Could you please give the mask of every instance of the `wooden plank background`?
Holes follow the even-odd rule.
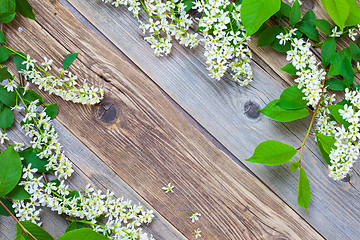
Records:
[[[300,145],[309,123],[308,119],[286,124],[276,123],[264,117],[252,113],[272,100],[279,97],[280,93],[291,81],[286,75],[280,74],[279,67],[285,66],[286,62],[279,60],[284,54],[274,54],[269,49],[253,51],[264,51],[267,56],[258,54],[257,58],[264,60],[258,63],[255,61],[253,65],[255,81],[250,87],[243,89],[232,83],[228,76],[224,81],[218,82],[208,79],[203,53],[202,46],[192,50],[185,49],[175,43],[171,56],[162,58],[157,58],[143,38],[137,22],[127,10],[121,7],[116,9],[108,5],[104,5],[100,0],[89,0],[86,5],[80,0],[67,0],[84,18],[107,38],[170,96],[213,136],[235,156],[241,160],[250,156],[256,145],[265,140],[272,139],[283,141],[296,147]],[[296,202],[297,186],[297,175],[289,173],[288,166],[272,167],[267,167],[245,162],[244,164],[282,198],[328,239],[353,239],[358,236],[360,223],[358,216],[360,199],[359,192],[359,166],[355,166],[347,182],[335,182],[327,177],[327,169],[313,139],[309,139],[304,152],[304,168],[308,173],[312,190],[313,196],[308,215],[298,207]],[[304,6],[313,7],[315,12],[323,12],[319,7],[319,1],[304,1]],[[274,69],[277,74],[268,75],[264,70],[270,69]],[[247,111],[249,104],[253,102],[251,111]],[[264,66],[264,62],[268,64],[268,68]]]
[[[200,227],[207,239],[323,239],[321,235],[315,230],[285,203],[263,184],[216,147],[197,129],[179,111],[157,86],[128,59],[114,50],[111,46],[80,23],[64,6],[57,2],[31,1],[37,16],[37,22],[19,17],[5,28],[5,33],[10,45],[18,50],[28,53],[38,60],[43,56],[52,57],[58,67],[63,57],[70,52],[78,51],[81,55],[71,69],[81,77],[93,79],[94,83],[104,85],[107,95],[103,102],[95,107],[81,106],[67,103],[55,97],[42,94],[49,102],[58,102],[60,106],[59,121],[65,127],[113,171],[108,170],[104,173],[93,169],[98,167],[97,159],[79,160],[83,165],[78,162],[80,169],[85,172],[84,179],[98,179],[107,188],[107,178],[113,178],[114,171],[132,190],[127,193],[132,197],[137,196],[133,191],[137,193],[157,211],[163,231],[170,231],[169,235],[161,235],[156,228],[152,231],[159,233],[160,239],[180,239],[183,235],[191,239],[193,230]],[[200,221],[195,225],[190,222],[187,210],[203,213]],[[165,194],[161,188],[171,181],[176,187],[174,194]],[[170,223],[163,221],[161,215]],[[23,31],[19,32],[18,27],[22,27]],[[8,232],[7,226],[1,225]]]

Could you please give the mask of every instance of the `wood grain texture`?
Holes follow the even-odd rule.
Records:
[[[105,84],[107,96],[99,106],[91,107],[68,104],[57,98],[44,96],[51,102],[59,102],[60,107],[59,120],[65,126],[153,207],[187,237],[191,238],[193,230],[200,226],[205,239],[324,239],[311,226],[259,181],[244,170],[207,140],[169,101],[157,86],[129,61],[118,53],[99,37],[90,32],[59,3],[52,4],[47,1],[31,1],[37,14],[37,23],[20,17],[5,29],[7,38],[12,45],[38,59],[45,55],[54,59],[59,66],[62,57],[71,52],[80,51],[79,58],[71,68],[81,77],[90,76],[99,84]],[[192,224],[186,211],[190,211],[202,213],[201,221]],[[174,194],[164,194],[162,188],[170,181],[176,186]],[[17,30],[19,25],[25,30],[21,34]]]
[[[77,190],[84,189],[89,182],[96,189],[106,192],[108,189],[114,192],[114,197],[122,197],[130,200],[135,204],[141,204],[147,209],[153,209],[150,205],[133,190],[113,171],[81,142],[60,123],[54,119],[53,124],[58,133],[60,141],[67,156],[73,164],[74,172],[68,182],[71,187]],[[142,227],[145,232],[152,235],[157,239],[161,239],[165,240],[170,239],[187,239],[180,232],[155,210],[154,213],[156,217],[150,225],[143,225]],[[68,225],[63,217],[45,207],[44,211],[41,215],[43,226],[52,236],[56,238],[64,234],[65,230]],[[0,239],[12,239],[16,236],[15,221],[9,217],[0,216]],[[10,139],[20,142],[29,143],[29,140],[20,127],[18,120],[24,117],[17,113],[17,122],[8,133]]]
[[[256,116],[256,109],[279,97],[281,92],[288,84],[276,76],[269,76],[253,63],[255,82],[249,87],[244,89],[233,83],[226,77],[224,81],[216,82],[208,78],[203,53],[202,46],[192,50],[185,49],[175,43],[171,56],[162,58],[156,58],[149,46],[143,39],[142,33],[138,28],[137,22],[125,8],[116,9],[97,0],[87,1],[86,5],[82,0],[68,0],[72,5],[155,82],[234,155],[240,159],[249,157],[257,145],[264,140],[274,139],[299,147],[309,124],[309,119],[286,124],[276,123],[262,116]],[[359,184],[359,166],[355,166],[348,182],[335,182],[327,177],[327,168],[318,151],[314,139],[309,139],[303,156],[305,169],[308,173],[313,195],[308,214],[297,206],[296,198],[297,190],[297,174],[290,174],[287,166],[269,167],[243,162],[250,169],[268,186],[295,209],[322,234],[329,239],[354,239],[360,234],[359,229],[354,227],[360,225],[358,216],[360,207]],[[75,50],[79,44],[67,40],[66,44]],[[280,60],[273,58],[269,63],[274,69]],[[50,27],[44,16],[39,22]],[[62,35],[54,33],[57,39],[62,39]],[[74,33],[68,31],[69,36]]]

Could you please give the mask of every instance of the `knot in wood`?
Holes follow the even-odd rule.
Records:
[[[99,106],[98,111],[97,117],[103,122],[106,123],[110,123],[114,121],[117,117],[117,111],[113,104],[109,102],[105,102]]]
[[[244,113],[247,117],[251,119],[255,119],[259,118],[260,114],[259,109],[260,111],[260,105],[252,101],[249,101],[245,103],[244,108]]]
[[[350,182],[350,175],[348,174],[340,181],[346,182]]]
[[[314,8],[315,5],[314,0],[303,0],[302,3],[305,9],[309,10]]]

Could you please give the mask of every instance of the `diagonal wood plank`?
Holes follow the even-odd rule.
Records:
[[[186,236],[190,237],[195,226],[190,222],[186,210],[198,211],[204,214],[198,224],[206,237],[212,239],[265,239],[274,238],[297,239],[323,239],[319,234],[280,199],[273,194],[265,186],[236,164],[212,144],[182,116],[157,87],[125,58],[118,54],[102,39],[88,31],[60,4],[41,1],[32,3],[36,9],[40,25],[32,21],[20,18],[6,29],[6,34],[12,45],[38,58],[42,55],[50,56],[60,63],[58,56],[67,54],[70,45],[73,51],[79,50],[82,54],[74,67],[81,76],[94,76],[96,72],[105,80],[107,96],[101,105],[95,107],[79,106],[64,103],[61,99],[46,96],[51,102],[58,101],[62,107],[58,119],[77,137],[159,212]],[[176,186],[175,194],[165,194],[160,188],[170,181]],[[20,34],[16,29],[21,25],[25,30]],[[57,41],[52,36],[60,37]]]
[[[65,153],[72,163],[75,171],[68,182],[71,186],[77,190],[82,189],[89,183],[96,189],[106,192],[108,189],[114,192],[115,197],[123,197],[130,200],[135,204],[141,204],[147,209],[151,209],[151,206],[133,190],[113,171],[81,142],[60,123],[56,120],[53,121],[54,126],[57,131]],[[151,224],[142,226],[143,230],[157,239],[187,239],[165,219],[158,212],[154,211],[156,217]],[[42,225],[52,236],[56,238],[64,234],[65,230],[68,225],[64,218],[46,207],[41,215]],[[16,236],[15,221],[9,217],[0,216],[0,239],[12,239]],[[8,134],[11,139],[20,142],[29,143],[29,140],[20,126],[18,121]],[[24,117],[18,114],[17,119],[21,119]]]
[[[286,124],[275,123],[256,114],[259,105],[263,106],[271,100],[278,97],[286,84],[275,75],[276,81],[254,65],[254,73],[256,82],[246,89],[242,89],[228,79],[221,82],[214,82],[208,78],[201,47],[190,51],[175,44],[172,55],[166,58],[156,58],[147,43],[143,41],[141,31],[137,29],[138,23],[125,8],[114,9],[98,0],[87,1],[85,5],[82,0],[68,0],[74,7],[153,80],[229,150],[240,159],[250,156],[257,144],[268,139],[276,139],[296,146],[301,144],[308,122],[302,121]],[[305,161],[304,166],[308,173],[312,187],[313,199],[308,215],[298,207],[296,202],[297,184],[297,176],[289,173],[287,167],[266,167],[244,162],[254,173],[281,197],[288,202],[305,218],[325,236],[330,239],[354,239],[359,233],[359,229],[352,227],[360,224],[357,217],[359,209],[358,166],[354,168],[349,182],[335,182],[327,177],[327,170],[318,151],[314,140],[309,140],[304,157]],[[55,37],[62,39],[61,35],[55,32],[55,26],[51,26],[50,19],[43,15],[39,22],[52,29]],[[66,42],[67,46],[72,49],[78,49],[80,43],[71,40]],[[58,25],[66,25],[71,23],[62,23]],[[67,31],[70,35],[75,33]]]

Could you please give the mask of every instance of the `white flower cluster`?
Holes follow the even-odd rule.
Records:
[[[19,72],[25,77],[25,79],[39,86],[39,89],[43,89],[49,92],[49,94],[54,94],[62,98],[67,101],[71,101],[75,103],[90,104],[92,105],[100,102],[100,101],[104,96],[104,90],[101,88],[90,86],[85,79],[83,83],[80,87],[77,81],[77,76],[67,70],[59,69],[60,77],[58,78],[50,74],[46,71],[51,69],[52,60],[48,60],[44,58],[45,60],[42,64],[43,69],[36,65],[35,66],[36,60],[32,59],[28,54],[27,56],[27,60],[22,63],[25,67],[25,69]]]
[[[253,76],[250,64],[251,52],[246,41],[250,41],[250,39],[246,34],[240,19],[240,11],[241,5],[237,5],[226,0],[210,0],[205,2],[204,0],[198,0],[195,6],[199,12],[203,12],[204,16],[199,20],[199,27],[204,34],[205,50],[204,54],[207,59],[208,68],[211,77],[217,80],[220,80],[228,69],[231,67],[233,79],[243,85],[248,85],[248,83],[252,81]],[[232,3],[232,8],[228,7]]]
[[[62,150],[62,147],[58,139],[58,135],[51,122],[51,118],[46,114],[45,109],[39,113],[37,103],[38,105],[38,99],[29,104],[23,103],[26,107],[26,113],[24,118],[21,123],[22,127],[25,131],[27,136],[31,138],[30,142],[31,146],[34,150],[40,152],[36,155],[42,159],[48,159],[48,163],[46,166],[47,170],[54,170],[56,175],[60,178],[66,178],[70,177],[73,172],[72,165],[68,158],[67,158]]]
[[[292,38],[293,35],[296,29],[292,29],[289,33],[285,35],[286,39],[291,41],[292,49],[287,52],[287,56],[286,60],[290,61],[297,70],[297,74],[298,78],[294,79],[297,84],[298,82],[298,86],[302,91],[305,95],[304,100],[308,100],[308,105],[316,108],[325,90],[322,86],[326,76],[324,69],[319,69],[316,58],[310,49],[311,44],[308,42],[306,42],[302,39]],[[283,44],[286,44],[285,40]]]
[[[175,38],[181,44],[185,46],[194,47],[198,45],[200,41],[205,42],[205,55],[207,59],[208,69],[212,78],[220,80],[228,69],[231,68],[233,79],[242,85],[246,85],[252,81],[253,76],[250,64],[251,53],[247,43],[250,39],[246,35],[240,19],[240,6],[228,0],[197,0],[192,8],[200,12],[204,12],[204,16],[200,20],[198,29],[203,33],[203,38],[196,33],[189,30],[193,22],[190,16],[186,11],[186,6],[182,0],[160,1],[162,0],[148,0],[144,1],[134,0],[101,0],[106,3],[110,3],[116,7],[122,5],[128,8],[138,20],[145,35],[146,31],[150,36],[144,37],[151,45],[151,46],[157,56],[169,55],[172,45],[172,38]],[[141,7],[145,10],[149,19],[147,24],[140,20]]]
[[[167,1],[155,0],[147,0],[143,1],[133,0],[116,0],[112,1],[108,0],[102,0],[106,3],[110,2],[116,7],[123,5],[127,7],[139,21],[140,27],[143,31],[144,35],[147,31],[150,36],[145,37],[145,40],[149,42],[156,56],[168,55],[171,51],[172,46],[171,42],[173,37],[181,44],[187,46],[194,47],[198,45],[197,33],[188,33],[188,31],[193,22],[189,15],[185,10],[186,6],[182,1],[178,0]],[[140,9],[141,4],[149,19],[147,23],[142,22],[139,17]]]
[[[80,192],[70,191],[68,186],[63,181],[59,182],[53,181],[47,182],[43,182],[41,177],[37,178],[34,174],[38,171],[35,168],[31,169],[31,163],[28,167],[23,169],[23,176],[24,180],[20,183],[31,196],[31,200],[22,200],[14,201],[13,206],[20,221],[27,220],[37,223],[40,219],[38,214],[42,211],[36,207],[47,207],[59,214],[65,214],[76,219],[73,221],[78,221],[89,225],[96,231],[103,234],[111,239],[139,239],[144,240],[153,238],[139,228],[142,224],[147,224],[151,223],[154,216],[152,210],[146,210],[140,205],[133,205],[131,201],[125,201],[121,198],[114,198],[114,193],[108,191],[104,195],[101,190],[96,191],[88,185],[84,191]],[[107,217],[107,222],[103,225],[98,224],[96,219],[101,216]]]

